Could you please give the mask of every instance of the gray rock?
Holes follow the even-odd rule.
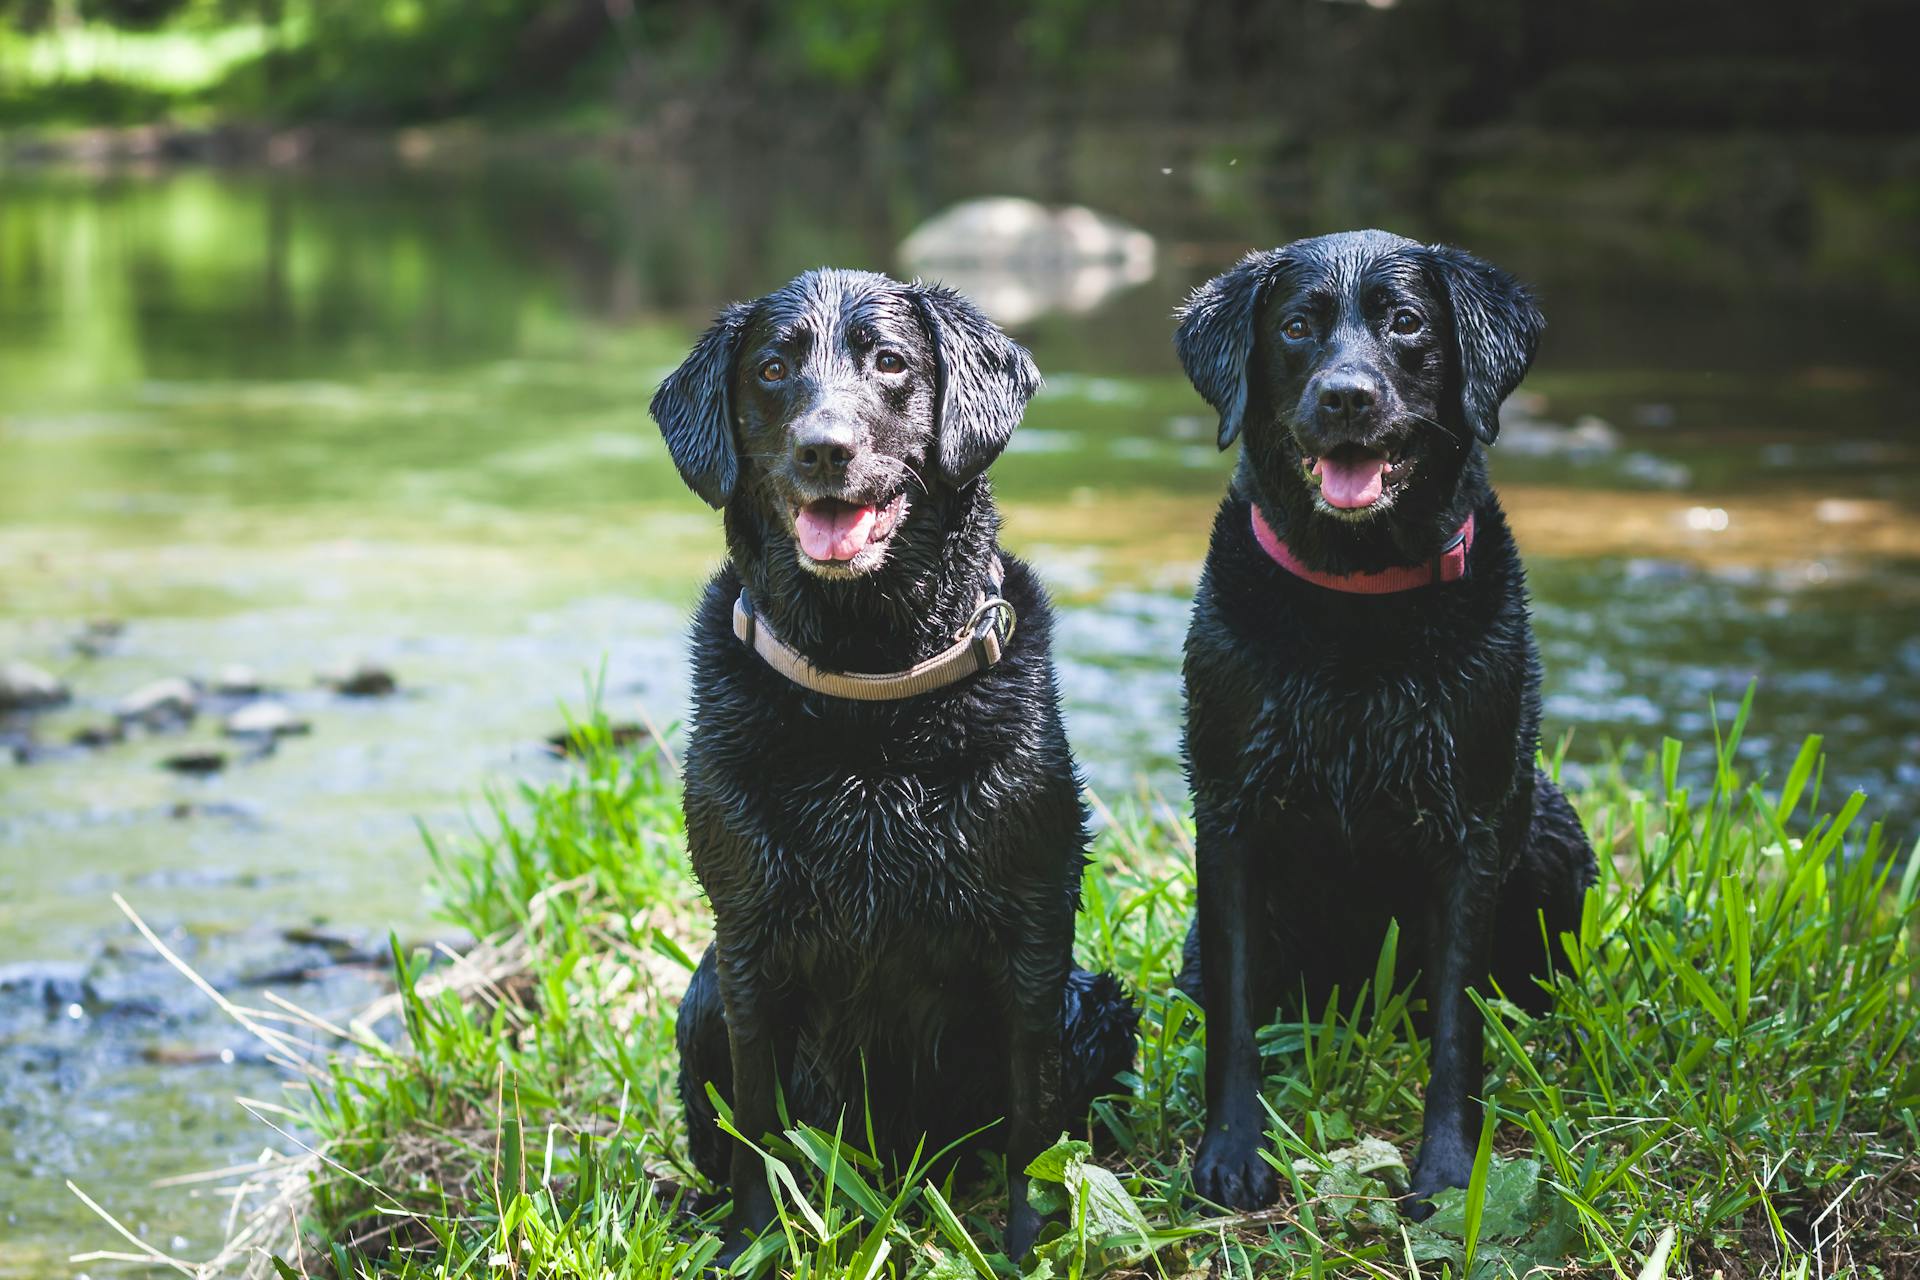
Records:
[[[252,697],[262,693],[264,686],[258,674],[250,667],[240,664],[234,664],[225,667],[216,675],[212,687],[214,693],[227,697]]]
[[[1591,452],[1611,452],[1617,450],[1621,443],[1620,432],[1609,423],[1598,416],[1589,414],[1576,418],[1570,434],[1571,446],[1577,450]]]
[[[25,662],[10,661],[0,665],[0,711],[33,710],[59,705],[69,700],[71,694],[65,684],[49,672]]]
[[[1591,415],[1581,416],[1571,428],[1552,422],[1502,411],[1498,451],[1511,456],[1565,458],[1577,462],[1591,461],[1616,452],[1622,443],[1618,431],[1602,419]]]
[[[243,737],[272,737],[304,734],[310,731],[311,723],[297,717],[283,704],[268,699],[248,703],[232,712],[225,720],[223,730],[228,736]]]
[[[991,317],[1004,324],[1018,324],[1049,311],[1087,312],[1120,290],[1141,284],[1153,276],[1156,245],[1150,234],[1083,206],[1048,207],[1019,197],[986,197],[954,205],[916,228],[900,245],[897,256],[908,272],[937,277],[969,294]]]
[[[115,704],[115,714],[122,722],[136,722],[150,728],[163,728],[192,720],[198,711],[199,693],[189,680],[173,677],[152,682],[127,695]]]
[[[1635,451],[1624,455],[1619,466],[1623,474],[1650,487],[1677,490],[1689,487],[1692,481],[1691,470],[1685,464],[1666,459],[1641,451]]]
[[[345,696],[362,697],[386,696],[396,691],[398,682],[390,671],[371,662],[362,661],[355,664],[323,673],[319,678],[320,683]]]

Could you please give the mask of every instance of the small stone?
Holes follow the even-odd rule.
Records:
[[[85,622],[80,632],[72,642],[77,651],[89,657],[98,657],[109,651],[124,633],[125,625],[122,620],[111,618],[94,618]]]
[[[124,741],[124,728],[116,722],[111,724],[89,725],[80,728],[73,732],[70,739],[73,746],[97,749]]]
[[[77,1003],[86,1004],[96,1002],[98,997],[91,983],[86,965],[72,962],[0,964],[0,998],[17,998],[36,999],[49,1009]]]
[[[260,694],[265,687],[258,674],[252,668],[242,664],[233,664],[222,668],[215,678],[212,686],[215,693],[226,697],[252,697]]]
[[[175,772],[191,775],[202,776],[218,772],[226,767],[227,759],[225,752],[213,750],[195,750],[178,753],[167,757],[162,761],[163,767]]]
[[[174,677],[156,681],[140,688],[120,700],[115,707],[115,714],[122,722],[138,722],[150,728],[168,727],[180,722],[192,721],[198,709],[198,693],[192,683],[182,678]]]
[[[0,711],[34,710],[61,704],[70,699],[70,693],[64,683],[47,671],[26,662],[10,661],[0,665]]]
[[[558,757],[576,756],[584,753],[590,744],[603,738],[607,745],[616,748],[625,748],[649,741],[651,732],[642,725],[631,723],[608,725],[601,735],[589,729],[566,730],[550,735],[544,740],[548,753]]]
[[[362,661],[351,666],[322,674],[319,681],[341,695],[356,697],[374,697],[390,695],[397,689],[397,682],[391,671],[372,663]]]
[[[1621,439],[1618,430],[1605,420],[1595,415],[1582,415],[1575,420],[1569,438],[1570,445],[1577,449],[1598,452],[1610,452],[1620,447]]]
[[[223,728],[226,735],[238,737],[271,737],[306,734],[310,731],[310,723],[294,716],[283,704],[268,700],[249,702],[226,717]]]

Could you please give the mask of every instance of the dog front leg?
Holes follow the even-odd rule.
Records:
[[[1409,1215],[1422,1220],[1434,1211],[1426,1198],[1446,1187],[1469,1184],[1482,1122],[1482,1107],[1476,1096],[1484,1086],[1484,1021],[1467,993],[1470,986],[1484,983],[1490,970],[1497,884],[1485,868],[1494,856],[1489,849],[1482,856],[1470,852],[1447,879],[1428,919],[1431,1027],[1431,1071],[1426,1096],[1421,1150],[1416,1163],[1405,1207]]]
[[[777,1003],[752,959],[735,957],[717,940],[721,992],[726,1012],[733,1085],[733,1127],[756,1143],[778,1128],[778,1092],[786,1069]],[[733,1142],[728,1176],[733,1203],[724,1245],[715,1265],[728,1266],[776,1216],[763,1158],[744,1142]]]
[[[1265,1132],[1260,1101],[1261,1073],[1256,1034],[1260,1014],[1255,999],[1259,970],[1267,951],[1260,902],[1250,851],[1240,837],[1204,826],[1199,828],[1198,873],[1199,944],[1205,1011],[1207,1126],[1193,1166],[1194,1189],[1208,1200],[1226,1207],[1251,1210],[1271,1204],[1279,1191],[1275,1170],[1262,1156]]]
[[[1017,1263],[1029,1253],[1043,1222],[1040,1213],[1029,1203],[1027,1166],[1062,1133],[1061,1079],[1063,1019],[1066,977],[1071,964],[1071,921],[1049,931],[1070,939],[1066,947],[1016,952],[1011,978],[1012,1004],[1009,1031],[1008,1137],[1005,1155],[1010,1204],[1004,1250]]]

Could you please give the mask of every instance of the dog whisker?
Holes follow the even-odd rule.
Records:
[[[1438,421],[1414,411],[1408,410],[1407,416],[1417,422],[1432,426],[1439,430],[1456,443],[1465,447],[1468,442],[1462,435]]]

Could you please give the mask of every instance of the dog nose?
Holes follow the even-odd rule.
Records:
[[[799,425],[793,436],[792,459],[796,471],[805,479],[837,478],[843,474],[854,455],[855,437],[851,426],[839,421],[818,419]]]
[[[1331,374],[1323,380],[1319,396],[1319,407],[1323,414],[1338,418],[1357,418],[1372,410],[1378,398],[1378,385],[1370,375],[1357,370],[1343,370]]]

